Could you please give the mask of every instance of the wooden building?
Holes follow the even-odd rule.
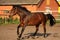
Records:
[[[40,11],[45,11],[47,6],[48,7],[51,8],[51,11],[52,11],[52,15],[56,16],[55,15],[58,15],[58,8],[59,6],[58,6],[58,3],[56,2],[56,0],[1,0],[0,3],[1,6],[0,6],[0,10],[6,10],[7,9],[7,10],[11,10],[12,9],[12,5],[21,5],[27,8],[29,11],[31,11],[31,12],[36,12],[36,11],[39,11],[40,12]],[[7,5],[7,6],[4,6],[4,5]],[[7,7],[9,5],[9,8]],[[4,14],[4,11],[3,14]],[[3,8],[3,7],[5,7]],[[3,5],[3,6],[2,6]],[[1,14],[1,13],[0,14]]]

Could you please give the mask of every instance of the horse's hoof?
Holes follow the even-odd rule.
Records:
[[[24,40],[21,38],[17,38],[17,40]]]
[[[25,39],[23,36],[22,39]]]
[[[44,35],[44,38],[48,37],[46,36],[48,35]]]

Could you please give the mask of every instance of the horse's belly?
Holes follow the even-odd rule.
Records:
[[[35,14],[31,16],[30,17],[28,20],[28,25],[37,25],[41,20],[41,19],[40,15]]]
[[[33,20],[31,19],[28,23],[28,25],[34,25],[38,24],[40,20],[39,19]]]

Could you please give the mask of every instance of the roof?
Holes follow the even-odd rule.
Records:
[[[55,0],[58,5],[59,7],[60,5],[60,0]]]
[[[43,0],[0,0],[0,5],[15,5],[26,4],[37,4]]]

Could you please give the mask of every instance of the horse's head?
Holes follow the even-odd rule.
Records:
[[[23,7],[19,5],[13,5],[13,7],[10,12],[10,16],[9,14],[10,17],[15,15],[18,14],[19,16],[23,16],[26,15],[24,16],[29,15],[32,13],[24,7]]]
[[[9,13],[9,17],[13,16],[17,14],[17,7],[12,6],[14,7],[11,9]]]

